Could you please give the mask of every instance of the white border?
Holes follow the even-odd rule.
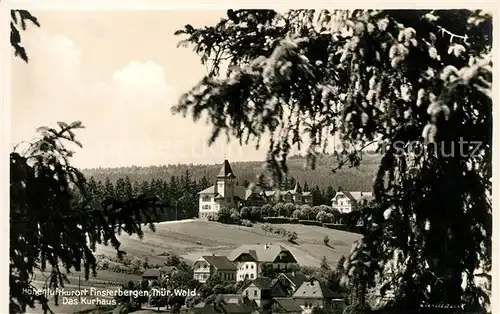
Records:
[[[10,86],[10,67],[12,52],[8,39],[10,35],[9,23],[10,19],[9,9],[27,9],[33,11],[71,11],[75,10],[96,11],[170,10],[190,10],[203,11],[218,10],[230,8],[267,8],[281,10],[293,8],[347,8],[414,9],[448,9],[452,8],[483,9],[493,12],[494,20],[493,32],[494,36],[493,55],[500,55],[498,48],[499,34],[498,30],[500,26],[498,20],[499,6],[498,1],[491,0],[487,1],[398,1],[394,0],[380,1],[307,1],[305,6],[302,1],[203,1],[185,0],[181,1],[153,0],[134,1],[128,0],[110,0],[106,1],[98,0],[34,0],[30,1],[22,0],[0,1],[0,27],[2,42],[0,58],[1,66],[0,96],[2,100],[0,104],[1,134],[1,153],[0,174],[1,178],[0,211],[0,220],[2,224],[0,245],[4,251],[1,258],[0,271],[1,293],[2,299],[0,313],[8,313],[9,279],[8,273],[9,223],[9,155],[11,149],[10,134],[10,108],[11,103]],[[493,138],[493,207],[494,213],[497,206],[496,196],[500,194],[500,187],[498,183],[500,161],[499,154],[500,125],[496,121],[500,114],[497,105],[499,86],[497,79],[500,67],[496,67],[493,91],[494,98],[493,113],[494,120],[493,135],[499,134]],[[498,271],[499,252],[493,249],[492,313],[500,313],[499,294],[500,279],[496,275]],[[497,244],[499,223],[498,215],[493,214],[493,247]]]

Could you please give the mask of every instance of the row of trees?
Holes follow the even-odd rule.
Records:
[[[102,202],[107,199],[128,200],[141,195],[155,196],[160,201],[166,205],[158,220],[171,220],[198,217],[198,192],[214,184],[209,178],[203,177],[199,180],[194,180],[188,168],[180,177],[172,176],[168,180],[160,179],[153,179],[149,181],[132,181],[129,177],[119,178],[114,182],[108,177],[101,181],[91,176],[87,183],[87,191],[95,201]],[[262,217],[272,217],[277,216],[294,217],[302,219],[317,219],[318,212],[323,212],[320,221],[331,222],[338,215],[329,205],[337,190],[330,185],[326,190],[322,190],[317,186],[312,189],[313,201],[313,207],[308,205],[298,206],[292,203],[280,203],[273,205],[267,204],[258,209],[251,207],[243,207],[240,211],[241,219],[258,220]],[[296,183],[295,179],[291,177],[283,182],[282,189],[293,189]],[[310,191],[308,183],[304,182],[300,187],[301,191]],[[251,183],[247,181],[242,184],[248,187]],[[265,183],[256,183],[265,187]]]
[[[316,220],[325,223],[340,223],[342,215],[338,210],[327,205],[311,206],[306,204],[298,205],[291,203],[278,203],[274,205],[266,204],[260,207],[256,206],[244,206],[238,210],[234,208],[222,208],[218,213],[216,220],[220,222],[227,223],[236,222],[242,219],[255,222],[258,221],[262,221],[266,217],[281,217],[296,218],[302,220]]]
[[[198,192],[208,187],[212,184],[208,178],[204,177],[197,181],[193,179],[189,171],[187,169],[184,174],[179,177],[172,176],[169,181],[158,179],[140,182],[136,181],[131,181],[129,177],[119,178],[114,183],[108,178],[103,181],[98,181],[92,176],[87,183],[87,191],[95,201],[100,202],[110,198],[124,201],[129,200],[140,195],[146,195],[155,197],[158,201],[165,205],[157,220],[172,220],[190,218],[198,216]]]

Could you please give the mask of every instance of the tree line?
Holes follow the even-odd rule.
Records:
[[[107,199],[114,199],[123,201],[132,199],[141,195],[145,195],[156,198],[163,206],[155,220],[160,221],[177,220],[198,217],[199,192],[211,186],[214,182],[206,176],[196,180],[189,169],[186,169],[183,174],[176,176],[172,175],[169,179],[154,178],[149,181],[133,181],[129,176],[121,177],[115,177],[115,182],[109,176],[101,180],[93,176],[87,179],[87,191],[96,203],[102,203]],[[298,184],[303,192],[311,192],[313,199],[312,207],[308,205],[300,206],[290,203],[267,204],[258,208],[259,217],[251,218],[250,212],[252,208],[244,206],[241,210],[241,219],[257,220],[263,217],[281,216],[332,222],[335,214],[329,206],[336,192],[341,188],[330,185],[323,189],[317,185],[310,189],[308,182],[306,181]],[[294,188],[297,181],[294,177],[286,177],[279,187],[283,190],[290,190]],[[236,184],[249,187],[251,182],[247,180]],[[265,189],[271,189],[263,182],[256,182]],[[317,219],[318,212],[322,212],[322,218]]]

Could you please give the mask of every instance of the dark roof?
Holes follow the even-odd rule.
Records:
[[[254,308],[250,306],[245,304],[241,304],[227,303],[220,306],[224,309],[224,313],[233,314],[231,313],[238,314],[251,314],[254,310]]]
[[[251,245],[243,245],[236,249],[231,252],[228,256],[229,259],[233,261],[235,260],[243,254],[249,254],[255,260],[259,262],[274,262],[280,254],[280,253],[285,252],[290,253],[293,257],[293,254],[287,249],[280,245],[274,244],[267,244],[267,249],[264,244],[253,244]]]
[[[142,275],[142,277],[159,277],[160,275],[160,270],[158,269],[146,269]]]
[[[235,176],[231,167],[227,159],[225,159],[223,164],[217,176],[217,178],[235,178]]]
[[[171,273],[172,271],[176,271],[178,269],[174,266],[163,266],[160,268],[160,272]]]
[[[300,306],[299,302],[298,302],[292,298],[287,297],[285,298],[274,298],[274,300],[281,308],[285,310],[285,312],[302,312],[302,308]]]
[[[259,277],[252,281],[252,285],[253,284],[259,288],[262,289],[270,289],[272,280],[270,278],[264,277]]]
[[[216,269],[221,270],[237,270],[236,266],[233,264],[231,262],[226,256],[217,256],[211,255],[213,256],[202,256],[202,258],[206,260],[209,264],[215,267]]]
[[[303,283],[296,291],[293,295],[294,298],[312,298],[316,299],[318,298],[341,299],[342,297],[340,294],[333,291],[328,288],[316,280],[310,280],[312,281],[307,281]]]
[[[295,286],[295,287],[299,287],[303,282],[307,281],[307,277],[304,275],[300,273],[283,273],[279,275],[282,276],[284,276],[290,280]]]

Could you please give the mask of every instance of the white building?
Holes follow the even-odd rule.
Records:
[[[280,245],[274,244],[255,244],[253,245],[243,245],[230,253],[228,257],[237,268],[236,279],[238,281],[242,281],[246,279],[251,280],[261,277],[264,264],[271,264],[274,269],[282,270],[285,272],[290,265],[297,263],[297,260],[289,250]]]
[[[244,199],[245,199],[246,189],[242,186],[235,186],[235,181],[236,177],[228,161],[224,160],[222,167],[216,178],[216,184],[200,192],[199,193],[199,218],[206,219],[210,217],[214,218],[220,209],[225,206],[232,207],[238,206],[238,201]]]
[[[374,199],[372,192],[348,191],[338,191],[332,199],[332,208],[337,210],[342,213],[349,213],[356,210],[360,209],[360,207],[366,205]]]

